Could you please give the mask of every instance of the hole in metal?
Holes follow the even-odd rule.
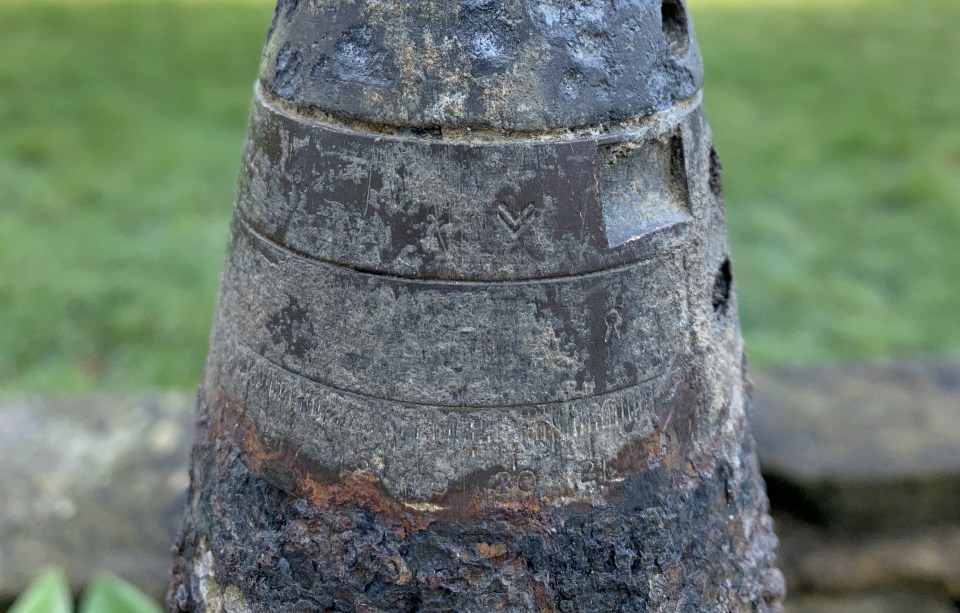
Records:
[[[709,185],[710,189],[715,196],[723,197],[722,169],[721,161],[715,147],[711,146],[709,157]]]
[[[726,315],[728,311],[732,284],[732,274],[730,261],[727,257],[721,265],[716,277],[712,293],[712,302],[714,311],[718,318]]]
[[[682,57],[686,56],[690,47],[690,42],[687,13],[681,0],[664,0],[661,7],[662,21],[662,27],[665,40],[670,51],[674,56]]]

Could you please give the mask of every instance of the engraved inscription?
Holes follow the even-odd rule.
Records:
[[[512,476],[509,472],[503,471],[495,474],[490,480],[487,489],[497,492],[505,493],[512,489],[512,484],[513,480]]]
[[[517,487],[522,491],[528,492],[532,490],[536,482],[537,476],[532,470],[522,470],[517,477]]]
[[[581,468],[580,480],[582,483],[599,482],[609,482],[613,477],[611,469],[607,463],[602,459],[595,460],[588,460],[582,463]]]
[[[503,202],[498,207],[498,217],[514,237],[518,236],[534,216],[536,211],[535,203],[529,202],[520,210],[515,210],[520,207],[515,207],[514,211]]]
[[[227,334],[218,341],[221,353],[213,354],[210,366],[219,388],[204,393],[243,399],[245,412],[268,440],[278,429],[277,414],[289,415],[295,436],[288,441],[303,459],[341,472],[369,474],[379,479],[387,491],[410,503],[432,503],[454,491],[463,493],[476,488],[496,498],[532,493],[545,499],[561,495],[571,500],[584,498],[623,478],[615,461],[629,442],[649,437],[655,429],[664,429],[694,407],[688,400],[677,396],[682,373],[669,366],[660,376],[598,399],[580,399],[564,403],[478,409],[465,414],[460,409],[425,405],[411,406],[340,392],[282,370]],[[343,439],[352,424],[364,424],[362,433]],[[654,408],[670,406],[667,415],[658,415]],[[486,473],[485,477],[473,481],[469,475]],[[231,355],[230,362],[223,362],[223,355]]]
[[[609,342],[615,338],[619,340],[622,336],[624,324],[624,317],[621,308],[612,308],[606,313],[605,318],[606,327],[605,342]]]
[[[532,491],[536,485],[537,481],[537,473],[529,469],[524,469],[517,472],[501,471],[493,475],[487,483],[486,489],[492,492],[506,494],[517,491],[528,492]]]

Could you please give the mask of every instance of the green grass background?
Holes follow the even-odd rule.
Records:
[[[145,0],[0,0],[0,393],[53,392],[192,386],[197,382],[204,357],[253,78],[272,9],[270,0],[161,2]],[[808,0],[689,0],[707,70],[706,102],[724,165],[730,229],[744,330],[752,361],[769,364],[960,351],[960,3],[955,0]]]

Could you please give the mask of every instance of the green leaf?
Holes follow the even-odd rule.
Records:
[[[15,602],[9,613],[72,613],[72,605],[70,591],[62,572],[52,569],[47,571],[37,579]]]
[[[122,579],[112,575],[100,575],[87,589],[80,604],[79,613],[162,613],[159,606],[139,590]]]

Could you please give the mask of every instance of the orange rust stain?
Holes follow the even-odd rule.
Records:
[[[466,583],[473,588],[478,587],[483,581],[485,577],[485,574],[480,568],[469,567],[464,571]]]
[[[665,454],[664,445],[664,438],[659,430],[653,430],[649,435],[631,440],[621,448],[612,464],[618,471],[632,472],[649,469],[652,462],[657,462],[663,459]]]
[[[336,475],[317,474],[300,459],[295,451],[280,447],[271,450],[262,440],[238,403],[226,397],[218,391],[215,397],[215,403],[218,410],[217,420],[214,426],[217,441],[232,440],[241,447],[243,462],[251,472],[263,478],[268,468],[272,474],[284,474],[290,484],[290,493],[307,500],[316,508],[327,508],[353,505],[370,511],[398,524],[397,537],[404,538],[411,532],[422,530],[435,521],[436,517],[427,513],[410,511],[397,503],[383,488],[378,479],[371,475],[359,472]]]
[[[552,510],[531,494],[515,493],[504,496],[467,487],[459,494],[445,496],[442,502],[443,510],[427,511],[411,509],[394,499],[375,476],[362,472],[342,472],[338,474],[320,467],[311,466],[294,450],[266,444],[246,415],[240,403],[218,392],[215,398],[215,421],[213,428],[217,442],[225,447],[224,453],[228,455],[231,442],[242,451],[241,460],[252,473],[262,478],[282,481],[282,487],[291,494],[304,499],[316,508],[332,508],[352,506],[366,509],[394,524],[396,537],[403,540],[412,533],[423,530],[441,518],[502,521],[522,530],[545,532],[552,523]]]
[[[556,610],[553,605],[553,600],[548,593],[546,584],[541,581],[534,581],[534,593],[537,606],[540,613],[551,613]]]
[[[339,482],[329,484],[319,483],[310,474],[301,476],[300,485],[306,494],[306,498],[316,507],[325,507],[342,505],[351,503],[378,513],[388,513],[394,510],[377,489],[377,481],[372,476],[360,474],[345,474]]]
[[[526,497],[521,499],[515,499],[507,501],[501,506],[512,511],[533,515],[537,515],[541,513],[542,509],[540,502],[536,498],[530,497]]]
[[[397,576],[395,583],[398,585],[408,585],[413,579],[413,575],[403,558],[396,554],[395,556],[391,557],[388,562]]]
[[[488,558],[496,558],[505,555],[507,550],[504,544],[492,544],[481,542],[476,544],[477,555],[481,558],[487,559]]]
[[[315,507],[322,508],[354,505],[368,510],[380,516],[393,519],[399,523],[396,533],[399,538],[405,538],[409,533],[425,529],[437,519],[425,513],[415,513],[402,508],[384,491],[378,479],[371,475],[360,473],[343,474],[338,482],[331,483],[320,483],[309,475],[302,475],[298,482],[306,499]]]

